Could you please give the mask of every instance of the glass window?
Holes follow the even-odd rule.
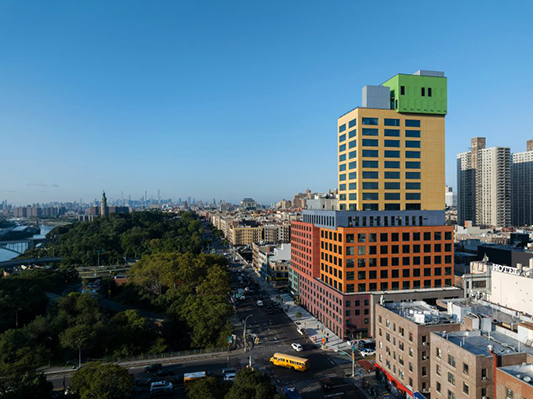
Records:
[[[339,176],[339,180],[341,181],[345,181],[346,179],[346,174],[340,174]]]
[[[356,136],[356,131],[357,133],[356,129],[352,129],[354,130],[349,131],[349,138],[352,138]]]
[[[405,184],[405,188],[408,190],[420,190],[421,188],[421,183],[416,183],[406,182]]]
[[[355,148],[357,145],[357,141],[355,140],[353,140],[349,142],[349,146],[350,150],[351,148]]]
[[[349,200],[354,201],[357,199],[356,193],[350,193],[349,196]]]
[[[405,86],[401,86],[400,89],[400,93],[401,95],[405,95]]]
[[[379,174],[378,172],[368,171],[363,171],[363,179],[377,179],[379,178]],[[385,173],[387,173],[386,171]]]
[[[346,139],[346,135],[344,134],[342,135],[340,135],[339,140],[341,142],[345,141]]]
[[[379,151],[377,150],[364,150],[361,152],[363,152],[362,156],[365,157],[375,157],[375,158],[379,157]]]
[[[349,175],[349,179],[352,180],[357,178],[357,172],[350,172]],[[351,164],[353,163],[350,163],[350,169],[352,168]]]
[[[377,193],[363,193],[363,200],[379,200],[379,194]]]
[[[420,120],[411,120],[407,119],[406,121],[405,119],[405,126],[408,127],[420,127]]]
[[[339,152],[342,152],[346,150],[346,144],[343,144],[339,146]]]
[[[378,168],[379,166],[379,162],[377,161],[375,161],[363,160],[363,168]]]
[[[378,145],[378,140],[376,139],[363,139],[362,141],[362,145],[364,146],[377,147]]]
[[[384,129],[384,135],[388,137],[400,137],[400,130],[396,129]]]
[[[387,126],[400,126],[400,120],[398,119],[389,119],[385,118],[384,121],[384,125]]]
[[[397,169],[400,168],[400,162],[398,161],[385,161],[385,168],[393,168]]]
[[[398,151],[385,150],[384,153],[385,158],[399,158],[400,156],[400,152]]]
[[[398,182],[385,182],[385,189],[389,189],[393,190],[400,189],[400,183]]]
[[[350,159],[356,158],[356,150],[349,152],[349,159]]]
[[[400,193],[385,193],[385,200],[400,200]]]
[[[378,125],[378,118],[364,118],[363,116],[362,120],[362,124],[365,125]]]
[[[353,161],[348,164],[349,165],[348,168],[350,169],[354,169],[358,166],[357,165],[356,161]],[[352,178],[351,176],[350,179]]]
[[[339,132],[342,132],[346,130],[346,124],[343,124],[339,126]]]
[[[405,136],[408,138],[420,138],[420,131],[418,130],[406,130],[405,132]]]
[[[346,184],[340,184],[339,186],[339,190],[341,191],[345,191],[346,189]]]
[[[351,128],[355,126],[356,126],[357,122],[357,120],[355,119],[351,120],[350,120],[348,124],[348,127]]]
[[[339,156],[339,162],[342,162],[346,160],[346,154],[343,154]]]
[[[405,147],[410,148],[420,148],[420,141],[405,141]]]
[[[420,158],[420,151],[406,151],[405,154],[406,158]]]
[[[407,161],[405,164],[406,168],[409,169],[420,169],[421,165],[421,163],[417,161]]]
[[[394,147],[399,148],[400,146],[400,141],[398,140],[385,140],[385,147]]]
[[[363,128],[362,134],[364,135],[362,136],[378,136],[378,129],[372,128]]]
[[[400,179],[400,172],[393,172],[385,171],[385,179]]]
[[[421,194],[419,193],[406,193],[406,200],[420,200],[421,196]]]
[[[363,182],[363,189],[379,189],[379,183],[377,182]]]
[[[357,183],[349,183],[349,189],[351,190],[355,190],[357,187]]]
[[[418,179],[422,178],[419,176],[421,175],[420,172],[406,172],[406,179]]]
[[[364,211],[377,211],[378,209],[378,204],[363,203],[362,207]]]

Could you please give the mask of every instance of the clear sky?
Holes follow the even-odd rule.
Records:
[[[455,154],[467,150],[472,136],[485,135],[488,145],[510,146],[513,151],[524,151],[526,140],[533,137],[531,121],[533,97],[533,25],[530,21],[533,7],[523,2],[470,1],[444,2],[416,1],[168,1],[38,1],[0,0],[0,200],[18,203],[96,199],[104,188],[110,198],[120,198],[121,193],[140,199],[146,189],[154,198],[160,188],[162,197],[239,200],[248,196],[266,204],[304,190],[323,191],[336,187],[336,117],[361,104],[361,88],[366,84],[379,84],[399,72],[412,73],[419,69],[444,70],[448,79],[447,153],[447,182],[455,187]]]

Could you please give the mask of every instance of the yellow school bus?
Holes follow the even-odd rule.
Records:
[[[183,379],[185,387],[186,386],[191,382],[207,377],[207,373],[205,372],[194,372],[192,373],[185,373]]]
[[[309,368],[310,364],[309,360],[304,358],[299,357],[280,353],[276,353],[270,358],[270,362],[277,366],[289,368],[294,370],[303,371],[307,370]]]

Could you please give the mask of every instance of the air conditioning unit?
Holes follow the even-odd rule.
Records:
[[[423,347],[424,346],[427,346],[428,344],[428,342],[426,341],[424,342],[422,342]]]
[[[422,356],[422,360],[426,360],[427,358],[427,356]]]
[[[482,396],[482,399],[489,399],[485,396]]]
[[[430,389],[429,388],[426,388],[422,389],[422,392],[425,393],[429,393],[430,391]]]
[[[487,379],[486,375],[485,377],[484,375],[482,378],[483,381],[486,381]]]

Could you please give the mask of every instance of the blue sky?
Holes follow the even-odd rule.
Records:
[[[379,84],[398,72],[411,73],[419,69],[443,70],[448,78],[448,103],[446,156],[447,182],[455,187],[455,153],[468,150],[470,137],[485,135],[489,145],[511,146],[512,151],[524,151],[526,140],[533,137],[530,121],[533,86],[531,77],[533,28],[529,21],[533,6],[489,1],[454,2],[340,1],[15,1],[0,1],[0,200],[23,203],[97,199],[104,187],[110,198],[119,198],[122,192],[140,198],[146,189],[154,198],[160,188],[162,197],[237,200],[249,196],[265,204],[307,189],[322,191],[336,187],[336,117],[361,104],[361,88],[366,84]]]

